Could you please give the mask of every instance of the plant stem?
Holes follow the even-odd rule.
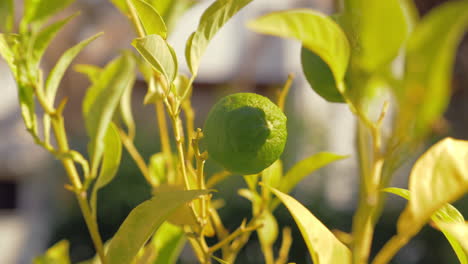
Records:
[[[166,121],[164,105],[162,101],[158,99],[155,103],[155,108],[157,119],[160,137],[161,145],[162,152],[163,152],[166,158],[166,163],[167,169],[171,171],[173,167],[172,156],[172,152],[168,133],[168,129]],[[173,174],[169,172],[168,175],[173,175]]]
[[[188,178],[186,166],[185,161],[184,144],[183,142],[184,140],[182,132],[182,126],[180,118],[178,114],[174,115],[171,115],[171,118],[174,131],[175,139],[176,141],[178,154],[183,178],[186,190],[190,190],[190,183]]]
[[[143,158],[135,147],[132,141],[122,129],[119,129],[119,133],[122,143],[125,147],[129,153],[132,158],[135,162],[143,175],[148,183],[152,186],[156,186],[153,180],[150,176],[149,174],[149,170]]]
[[[106,264],[106,262],[102,240],[100,236],[96,219],[92,215],[86,196],[86,190],[84,190],[73,160],[70,158],[64,157],[61,161],[67,173],[74,188],[76,197],[78,201],[81,210],[98,255],[102,264]],[[63,118],[60,112],[59,114],[52,116],[51,120],[52,126],[56,139],[58,147],[60,152],[69,152],[69,147],[66,135]]]
[[[390,239],[379,252],[375,258],[372,263],[375,264],[384,264],[388,263],[399,250],[408,242],[410,237],[397,234]]]

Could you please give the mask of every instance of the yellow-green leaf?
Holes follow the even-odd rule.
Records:
[[[459,242],[466,254],[468,254],[468,222],[453,222],[449,223],[445,222],[444,223],[440,223],[440,228],[441,228],[450,234]]]
[[[45,91],[46,97],[49,103],[53,105],[57,91],[57,90],[64,74],[68,67],[76,56],[91,42],[103,34],[99,33],[87,39],[82,41],[66,51],[60,58],[57,63],[51,71],[47,79],[45,86]]]
[[[207,194],[210,191],[194,190],[184,191],[162,192],[156,194],[152,199],[144,202],[133,209],[122,224],[110,243],[106,256],[109,263],[116,264],[130,264],[138,252],[145,244],[151,236],[175,210],[188,202],[201,195]]]
[[[42,256],[38,257],[33,260],[33,264],[70,264],[71,262],[69,256],[69,242],[65,240],[62,240],[54,245],[46,251],[46,253]]]
[[[93,187],[91,195],[91,205],[94,216],[96,214],[97,194],[98,190],[110,183],[114,178],[118,170],[120,164],[122,151],[122,145],[117,127],[111,122],[105,134],[104,143],[103,160],[99,175]]]
[[[307,9],[295,9],[291,10],[276,12],[269,14],[252,21],[248,24],[249,28],[257,32],[285,38],[292,38],[301,41],[303,46],[313,52],[318,56],[327,64],[334,76],[338,88],[342,89],[342,83],[344,79],[347,68],[350,55],[350,49],[348,41],[345,34],[339,26],[330,18],[318,12]]]
[[[1,1],[0,2],[0,31],[3,32],[9,32],[13,29],[14,21],[14,1],[12,0],[3,0]]]
[[[409,189],[411,196],[407,206],[401,215],[398,221],[398,233],[407,233],[411,236],[420,230],[420,229],[436,211],[446,204],[458,199],[468,191],[468,141],[459,140],[448,138],[437,143],[418,159],[411,172],[409,183]]]
[[[468,264],[468,252],[464,252],[461,245],[453,235],[444,227],[453,223],[464,223],[465,221],[463,215],[452,205],[447,203],[439,209],[431,216],[431,220],[433,221],[434,225],[438,227],[443,234],[444,234],[451,245],[457,256],[461,264]],[[410,193],[407,189],[395,188],[384,188],[383,191],[397,195],[406,199],[410,201]]]
[[[405,65],[404,85],[395,92],[400,106],[399,115],[397,119],[398,137],[408,138],[412,140],[416,140],[427,133],[433,122],[440,118],[447,106],[450,98],[451,82],[457,47],[468,28],[468,1],[450,1],[434,9],[417,24],[407,43],[406,66]]]
[[[292,215],[298,226],[305,241],[312,259],[313,263],[335,263],[346,264],[351,263],[351,251],[335,237],[331,231],[306,208],[296,200],[290,196],[279,191],[271,187],[272,192],[276,195],[287,208]]]
[[[137,11],[139,18],[142,24],[147,35],[155,34],[160,36],[165,39],[167,38],[167,29],[163,19],[155,8],[154,8],[148,3],[144,1],[140,0],[131,0],[134,6]]]
[[[138,38],[133,41],[132,44],[143,57],[153,68],[155,70],[161,73],[165,78],[169,87],[177,76],[178,68],[177,58],[173,49],[161,36],[157,35],[149,35],[142,38]]]
[[[197,30],[191,34],[187,42],[185,53],[187,64],[193,75],[197,74],[200,61],[207,47],[209,42],[226,22],[245,6],[253,0],[216,0],[211,6],[206,9],[201,18]]]
[[[96,176],[104,148],[104,139],[110,123],[118,106],[120,100],[125,89],[134,78],[135,72],[135,63],[131,56],[127,54],[116,59],[109,63],[100,75],[99,80],[90,87],[83,102],[83,111],[86,127],[90,140],[89,150],[91,163],[91,175]]]

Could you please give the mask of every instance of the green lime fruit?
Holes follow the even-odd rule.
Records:
[[[279,107],[274,104],[267,98],[257,94],[251,93],[237,93],[223,98],[218,102],[214,106],[209,113],[204,128],[204,137],[205,145],[211,158],[225,167],[229,171],[245,175],[248,174],[255,174],[260,172],[269,166],[279,158],[284,149],[287,137],[286,117]]]

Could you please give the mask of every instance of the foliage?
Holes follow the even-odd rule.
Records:
[[[61,161],[70,181],[67,187],[76,197],[97,253],[88,263],[175,263],[184,244],[188,241],[200,263],[232,263],[255,231],[267,264],[286,264],[292,241],[290,229],[284,228],[279,252],[273,250],[279,235],[279,225],[274,213],[280,203],[285,205],[298,225],[314,263],[368,263],[374,230],[385,203],[385,192],[395,193],[409,200],[397,223],[397,232],[377,254],[371,263],[378,264],[389,263],[395,254],[428,223],[444,233],[461,263],[468,263],[468,228],[462,214],[450,204],[468,193],[468,142],[449,138],[439,141],[419,158],[411,172],[408,189],[387,188],[393,174],[429,135],[432,124],[440,119],[449,101],[451,76],[456,48],[468,25],[468,0],[451,1],[435,9],[427,16],[418,19],[411,1],[391,0],[381,1],[343,0],[343,9],[331,17],[309,9],[276,11],[249,22],[248,27],[257,32],[300,41],[302,45],[301,58],[304,75],[315,92],[330,102],[346,103],[357,119],[357,144],[360,166],[360,197],[351,232],[351,243],[342,242],[316,217],[288,193],[307,175],[346,156],[320,152],[299,162],[285,173],[280,156],[285,143],[284,101],[292,81],[288,81],[280,94],[277,107],[264,97],[260,107],[267,105],[267,124],[257,124],[256,111],[216,115],[215,126],[207,122],[205,140],[202,129],[194,129],[191,94],[201,61],[211,40],[232,17],[253,0],[215,0],[205,11],[196,30],[187,39],[185,54],[191,77],[179,73],[177,57],[167,38],[180,15],[195,3],[191,0],[110,0],[133,24],[137,37],[131,42],[136,52],[127,50],[102,68],[90,65],[79,65],[76,69],[92,80],[82,107],[89,142],[87,155],[69,148],[63,113],[66,106],[66,97],[56,102],[60,81],[76,56],[101,34],[96,34],[66,50],[46,77],[40,66],[42,56],[59,31],[77,15],[50,23],[48,19],[74,1],[24,0],[24,15],[16,26],[14,0],[0,2],[0,54],[9,66],[17,82],[20,107],[26,129],[37,143]],[[153,197],[133,209],[110,241],[104,245],[97,224],[97,203],[99,190],[115,179],[121,161],[122,147],[130,154],[153,192]],[[131,103],[132,90],[138,70],[148,83],[148,91],[144,104],[155,104],[160,133],[161,151],[154,154],[147,163],[134,145],[135,129]],[[230,231],[224,226],[210,188],[231,174],[233,170],[242,174],[247,186],[237,192],[252,203],[252,217],[242,222],[237,229]],[[271,158],[253,171],[237,163],[243,158],[230,153],[215,153],[213,146],[224,151],[258,143],[258,131],[277,134],[271,123],[281,122],[281,142],[267,142],[261,152]],[[388,135],[381,131],[391,101],[384,103],[376,121],[368,106],[378,101],[377,88],[392,94],[395,115]],[[67,241],[61,241],[35,260],[37,264],[70,263]],[[229,158],[221,162],[230,172],[216,173],[207,183],[204,165],[211,153],[214,159],[221,155]],[[403,74],[398,74],[390,69],[404,57]],[[235,120],[234,127],[215,127],[220,122]],[[173,137],[168,134],[166,113],[173,127]],[[241,131],[241,136],[236,138],[222,129]],[[201,140],[208,141],[208,153],[200,149]],[[234,104],[248,104],[253,94]],[[256,161],[262,157],[255,154],[246,158]],[[187,117],[183,123],[181,113]]]

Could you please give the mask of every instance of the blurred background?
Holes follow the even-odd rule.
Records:
[[[289,135],[287,148],[283,156],[286,170],[296,162],[319,151],[328,151],[352,156],[347,159],[336,163],[307,178],[293,192],[294,196],[304,204],[331,229],[350,231],[358,193],[356,153],[354,147],[354,130],[355,120],[345,105],[327,103],[309,88],[302,74],[299,55],[301,44],[251,33],[245,26],[245,22],[269,11],[298,7],[314,8],[328,14],[334,13],[335,4],[334,0],[256,0],[229,22],[214,39],[203,59],[193,93],[193,105],[196,111],[196,126],[202,127],[205,116],[216,100],[227,93],[251,91],[273,98],[286,80],[288,73],[294,73],[296,78],[287,101],[287,110]],[[0,263],[9,264],[31,263],[31,259],[59,240],[68,239],[71,243],[71,255],[74,262],[82,261],[95,255],[91,241],[74,197],[63,188],[67,178],[60,164],[35,144],[25,130],[19,111],[15,84],[5,63],[0,60],[0,199]],[[121,50],[131,49],[130,42],[135,36],[126,18],[106,0],[78,0],[59,16],[66,16],[81,9],[81,15],[70,23],[60,34],[46,54],[43,69],[49,71],[63,51],[79,41],[100,31],[106,33],[86,49],[74,62],[103,66]],[[117,178],[100,192],[98,210],[100,229],[105,240],[110,238],[131,209],[151,195],[149,187],[125,150]],[[452,100],[445,116],[446,127],[434,131],[433,140],[447,136],[468,139],[468,40],[466,36],[459,48],[454,73]],[[427,226],[422,232],[400,251],[393,263],[417,264],[422,263],[457,263],[455,255],[441,233]],[[86,154],[87,140],[81,110],[81,102],[89,83],[84,76],[70,69],[61,85],[59,96],[71,98],[66,109],[66,124],[72,147]],[[146,159],[160,150],[154,108],[141,105],[147,89],[145,83],[139,79],[134,90],[133,112],[137,123],[136,146]],[[220,213],[228,228],[235,229],[244,217],[252,215],[249,202],[237,194],[237,189],[244,186],[242,178],[233,176],[221,183],[216,197],[227,201]],[[183,16],[169,40],[179,56],[182,71],[188,72],[183,55],[186,39],[197,26],[200,15],[213,0],[201,1]],[[385,212],[377,226],[373,251],[377,251],[395,231],[395,222],[405,203],[401,198],[389,197]],[[289,261],[299,263],[311,263],[304,243],[292,219],[284,208],[278,208],[276,215],[281,226],[292,225],[294,239]],[[236,263],[263,263],[263,257],[254,235]],[[423,15],[446,0],[416,0],[419,12]],[[394,186],[405,187],[411,160],[395,176]],[[196,263],[187,247],[178,263]],[[462,212],[468,212],[468,199],[464,198],[455,204]],[[208,173],[219,171],[217,165],[207,162]]]

